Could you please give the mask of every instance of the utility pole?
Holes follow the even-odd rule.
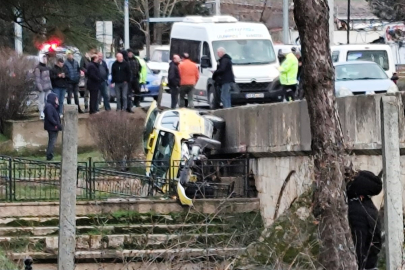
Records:
[[[352,1],[348,0],[347,15],[347,44],[350,44],[350,14],[351,6],[351,2]]]
[[[289,0],[283,0],[283,42],[284,44],[288,44],[290,43],[289,38]]]
[[[15,50],[19,56],[23,54],[22,33],[22,27],[20,23],[22,22],[21,18],[18,17],[17,20],[18,21],[14,23],[15,44]],[[18,11],[16,10],[15,14],[18,15]]]
[[[215,0],[215,11],[217,16],[221,15],[220,0]]]
[[[334,5],[334,0],[328,0],[329,10],[329,32],[330,44],[333,45],[334,45],[334,37],[335,23],[334,16],[335,18]]]
[[[124,23],[125,27],[124,32],[125,33],[124,40],[124,45],[125,49],[126,49],[130,48],[129,25],[129,0],[123,0],[125,1],[124,6],[124,15],[125,13]]]
[[[78,138],[77,134],[78,128],[78,111],[77,106],[71,105],[66,105],[64,108],[64,130],[62,134],[62,156],[61,171],[60,190],[59,213],[59,226],[58,249],[58,270],[74,270],[75,268],[76,231],[76,194],[77,172],[77,148]]]
[[[386,269],[401,269],[404,238],[403,230],[404,226],[403,215],[402,193],[403,189],[401,179],[400,153],[399,138],[399,111],[398,98],[395,96],[383,96],[381,100],[382,153],[383,165],[384,204],[384,220],[386,236]]]
[[[159,23],[155,23],[154,32],[154,42],[157,44],[161,45],[162,43],[162,37],[161,24]],[[154,0],[154,16],[155,18],[159,18],[160,16],[160,0]]]

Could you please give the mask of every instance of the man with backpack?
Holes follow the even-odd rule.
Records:
[[[40,115],[40,119],[43,120],[45,116],[44,113],[44,109],[46,101],[48,95],[51,91],[52,89],[52,85],[50,75],[50,69],[47,65],[48,60],[47,55],[43,54],[39,56],[39,62],[40,62],[35,69],[34,73],[35,75],[36,87],[39,93],[38,98],[38,108]]]

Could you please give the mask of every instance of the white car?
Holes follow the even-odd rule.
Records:
[[[343,62],[335,63],[335,93],[337,97],[342,97],[346,96],[370,94],[393,93],[398,92],[398,88],[395,83],[391,80],[380,66],[374,62],[364,61],[352,61],[348,62]]]
[[[156,74],[159,75],[165,87],[167,85],[167,81],[168,73],[170,58],[170,46],[168,45],[164,45],[162,46],[156,47],[152,54],[151,60],[147,62],[148,67]]]

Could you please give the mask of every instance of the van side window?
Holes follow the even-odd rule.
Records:
[[[333,51],[332,54],[332,62],[334,63],[339,61],[339,51]]]
[[[188,40],[182,39],[178,39],[172,38],[171,41],[170,50],[171,56],[172,58],[173,54],[177,54],[181,56],[185,53],[188,53],[190,57],[191,58],[189,59],[198,64],[200,63],[201,42],[199,41]]]
[[[211,59],[210,50],[209,44],[206,42],[204,42],[203,45],[202,56],[206,56],[210,59]],[[208,67],[212,67],[211,61],[210,62],[210,66]]]

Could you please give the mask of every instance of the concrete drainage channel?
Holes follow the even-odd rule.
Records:
[[[259,210],[259,203],[257,199],[231,199],[227,200],[202,200],[196,204],[194,209],[174,207],[171,201],[164,202],[153,201],[113,203],[103,202],[99,204],[95,202],[88,202],[88,208],[78,204],[78,214],[86,212],[86,215],[76,216],[76,269],[96,270],[141,269],[224,269],[239,254],[243,253],[248,245],[260,236],[262,229],[262,222]],[[21,264],[26,256],[30,256],[34,259],[33,270],[56,270],[58,239],[58,230],[57,203],[43,203],[1,204],[3,209],[0,220],[0,245],[9,258]],[[34,216],[30,214],[35,212],[43,215]],[[16,207],[21,210],[14,213]]]

